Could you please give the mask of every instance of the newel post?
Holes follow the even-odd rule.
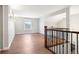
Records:
[[[45,44],[45,48],[47,48],[47,26],[44,26],[44,36]]]

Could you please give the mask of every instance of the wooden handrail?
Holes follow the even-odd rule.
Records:
[[[77,31],[71,31],[65,28],[55,28],[49,29],[47,28],[48,31],[53,31],[51,30],[55,31],[64,32],[72,33],[76,33],[79,34],[79,32]],[[63,30],[64,29],[66,30]]]

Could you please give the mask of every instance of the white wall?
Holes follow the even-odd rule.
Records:
[[[23,30],[24,26],[23,23],[23,19],[19,18],[15,18],[15,33],[18,34],[25,32]]]
[[[57,24],[55,24],[59,21],[56,19],[60,19],[60,18],[58,15],[59,18],[55,17],[56,18],[52,18],[52,17],[66,12],[66,8],[59,10],[55,12],[51,13],[44,17],[41,17],[40,20],[40,33],[44,34],[44,26],[48,26],[49,27],[54,26],[52,27],[57,27]]]
[[[4,5],[0,6],[0,25],[1,23],[0,28],[0,48],[3,49],[7,49],[8,47],[8,5]]]
[[[56,23],[58,29],[59,28],[66,28],[66,18],[64,18],[62,19]]]
[[[40,18],[39,24],[40,26],[39,25],[40,28],[39,29],[41,34],[44,34],[44,30],[45,22],[45,18]]]
[[[14,30],[14,24],[13,19],[12,19],[8,16],[9,10],[8,9],[8,5],[3,5],[1,6],[0,7],[0,25],[1,23],[0,28],[0,49],[8,49],[9,48],[11,43],[13,39],[15,34],[14,33],[15,28]]]
[[[65,27],[66,24],[69,25],[70,30],[77,31],[79,31],[79,6],[70,6],[70,10],[69,11],[70,17],[69,17],[70,19],[69,20],[69,24],[65,23],[66,22],[65,19],[67,18],[64,18],[60,21],[57,23],[58,27]],[[69,15],[66,15],[68,16],[69,16]]]
[[[8,5],[3,5],[3,49],[6,49],[8,46]]]
[[[32,19],[32,33],[39,33],[39,18],[37,19]]]
[[[70,18],[70,30],[79,31],[79,14],[74,14],[76,15],[72,15]]]
[[[52,27],[57,27],[56,22],[51,21],[52,19],[51,20],[47,19],[46,21],[45,19],[45,26],[51,27],[54,26]]]
[[[29,18],[17,17],[15,17],[15,30],[16,34],[20,34],[29,33],[38,33],[39,31],[39,19],[34,18],[36,19]],[[32,21],[32,30],[28,31],[24,30],[24,21]]]
[[[1,5],[0,6],[0,49],[4,48],[3,47],[2,48],[3,44],[2,42],[3,42],[2,38],[3,40],[3,11],[2,13],[3,9]]]
[[[70,15],[70,30],[77,31],[79,31],[79,14],[73,14],[75,15]],[[62,28],[66,28],[66,20],[65,19],[67,18],[63,18],[61,21],[57,22],[57,27]]]
[[[43,34],[44,34],[44,26],[51,27],[51,26],[56,27],[57,27],[57,24],[55,22],[51,21],[52,19],[51,20],[47,18],[40,18],[40,33]]]
[[[49,18],[43,17],[41,18],[40,19],[40,23],[39,21],[40,25],[40,33],[43,34],[44,34],[44,26],[50,27],[53,26],[53,27],[57,27],[56,23],[52,21],[51,22],[52,18],[51,20]]]

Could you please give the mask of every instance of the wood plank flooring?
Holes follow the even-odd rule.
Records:
[[[25,34],[21,35],[16,35],[9,50],[7,51],[3,51],[2,54],[51,54],[51,52],[45,48],[44,47],[44,36],[40,34]]]

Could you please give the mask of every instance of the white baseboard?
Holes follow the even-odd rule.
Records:
[[[33,32],[31,33],[16,33],[16,35],[21,34],[31,34],[40,33],[38,32]]]

